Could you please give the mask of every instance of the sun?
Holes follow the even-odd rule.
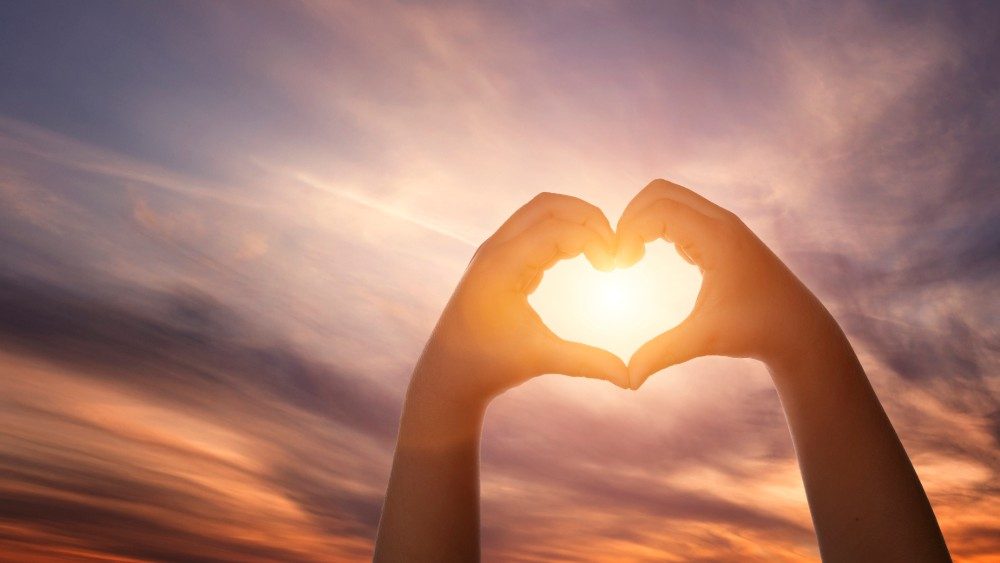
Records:
[[[598,272],[583,257],[561,262],[546,273],[538,289],[529,297],[529,301],[549,328],[561,337],[607,349],[627,361],[633,352],[647,340],[681,322],[691,311],[702,283],[698,269],[683,261],[668,243],[654,242],[647,246],[645,258],[633,267],[609,272]]]
[[[600,280],[595,282],[597,289],[596,296],[602,308],[609,313],[614,313],[623,309],[627,302],[628,296],[628,292],[625,286],[625,280],[622,275],[620,270],[611,272],[604,276]]]

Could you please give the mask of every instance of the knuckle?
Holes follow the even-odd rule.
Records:
[[[557,218],[552,216],[547,216],[538,223],[538,228],[542,231],[551,231],[562,223],[564,223]]]
[[[719,330],[712,328],[702,328],[702,345],[707,352],[715,352],[719,350],[720,338]]]
[[[471,271],[488,271],[492,269],[497,259],[496,253],[478,252],[470,264],[469,269]]]
[[[672,182],[662,178],[656,178],[650,185],[651,188],[659,192],[664,194],[675,191],[677,190],[678,186]]]
[[[542,206],[546,203],[547,199],[547,194],[544,192],[537,194],[529,201],[523,206],[526,208],[532,208]]]
[[[609,224],[607,219],[603,212],[596,206],[587,202],[580,201],[582,212],[583,210],[584,217],[587,222],[592,222],[596,225],[605,225]]]
[[[518,287],[526,290],[530,288],[534,285],[538,285],[535,282],[540,281],[541,271],[535,268],[528,268],[518,276]]]
[[[717,218],[716,221],[720,222],[728,228],[734,231],[738,229],[743,226],[742,221],[733,213],[731,211],[725,210],[721,217]]]
[[[717,228],[721,236],[717,238],[717,247],[724,252],[731,253],[739,253],[743,243],[742,237],[740,237],[737,227],[731,223],[726,221],[720,221]]]
[[[474,263],[482,260],[494,248],[495,244],[492,238],[489,238],[482,242],[473,254],[473,255],[470,261]]]
[[[483,260],[471,265],[464,275],[460,285],[467,290],[473,290],[478,291],[486,288],[500,279],[500,273],[504,270],[492,259]]]
[[[735,244],[741,245],[745,244],[749,230],[742,220],[734,214],[730,213],[723,222],[724,227],[727,238]]]
[[[667,213],[672,212],[679,208],[679,204],[672,199],[668,198],[660,198],[656,204],[656,208],[659,212],[663,213]]]
[[[502,265],[510,262],[514,255],[515,248],[511,241],[500,243],[493,243],[486,251],[482,253],[477,261],[483,265],[484,269],[494,271]]]
[[[685,194],[690,196],[701,197],[696,192],[691,189],[681,185],[674,183],[670,183],[671,189],[677,192]]]
[[[736,224],[738,229],[742,232],[747,235],[751,235],[754,233],[747,224],[740,218],[734,215]]]
[[[723,213],[722,214],[726,221],[734,225],[743,226],[743,223],[739,216],[738,216],[733,212],[727,209],[722,209]]]

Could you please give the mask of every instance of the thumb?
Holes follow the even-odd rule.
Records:
[[[555,373],[578,377],[583,377],[606,380],[624,389],[629,389],[629,371],[622,359],[605,350],[580,343],[572,342],[556,337],[556,343],[551,349],[545,368],[546,372]]]
[[[637,389],[653,374],[668,367],[705,355],[709,354],[709,333],[704,322],[695,317],[689,317],[679,325],[663,333],[644,344],[631,357],[628,367],[631,389]]]

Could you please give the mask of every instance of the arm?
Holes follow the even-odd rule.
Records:
[[[560,259],[584,253],[597,268],[613,268],[614,236],[606,218],[598,209],[575,198],[544,193],[516,212],[477,252],[440,319],[414,371],[405,400],[394,461],[376,541],[374,559],[381,562],[464,561],[479,559],[479,510],[478,469],[480,430],[488,401],[505,390],[546,372],[605,379],[628,388],[628,372],[623,362],[608,352],[558,338],[544,325],[527,301],[527,296],[540,283],[542,272]]]
[[[619,222],[618,262],[625,266],[640,259],[645,242],[661,237],[674,243],[680,255],[701,269],[704,283],[692,313],[682,324],[647,343],[632,357],[629,365],[632,387],[637,387],[655,371],[703,355],[719,355],[756,358],[766,363],[777,389],[790,427],[822,555],[827,561],[950,561],[949,554],[929,503],[910,462],[845,335],[823,305],[736,216],[683,187],[657,179],[635,197]]]

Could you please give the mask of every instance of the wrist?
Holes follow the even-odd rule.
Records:
[[[843,378],[847,373],[861,370],[855,353],[846,336],[832,317],[824,310],[824,317],[802,325],[797,337],[780,353],[767,358],[765,362],[779,393],[808,388],[825,388],[824,383],[831,383],[833,379]]]
[[[398,446],[403,449],[418,450],[445,450],[477,443],[479,438],[485,413],[485,403],[468,403],[424,388],[420,385],[411,385],[406,397],[401,420]]]
[[[845,352],[853,356],[853,351],[838,323],[820,302],[810,294],[806,294],[807,301],[801,309],[804,313],[788,324],[787,337],[776,343],[769,354],[761,358],[772,372],[780,372],[793,371],[820,358],[828,358],[832,355],[843,355]]]
[[[492,397],[486,391],[483,385],[485,367],[475,354],[470,352],[468,347],[457,344],[460,339],[452,338],[439,338],[435,334],[429,341],[422,353],[414,369],[407,393],[407,402],[416,401],[454,412],[472,413],[485,410]]]
[[[461,369],[453,366],[445,369],[435,369],[425,365],[419,365],[414,372],[407,390],[404,408],[414,412],[426,413],[457,420],[481,418],[489,404],[490,398],[455,380],[470,377]]]
[[[431,342],[423,353],[414,370],[405,398],[400,429],[399,446],[426,449],[437,449],[477,440],[490,398],[474,391],[467,381],[470,377],[470,368],[463,366],[460,360],[441,353]]]

